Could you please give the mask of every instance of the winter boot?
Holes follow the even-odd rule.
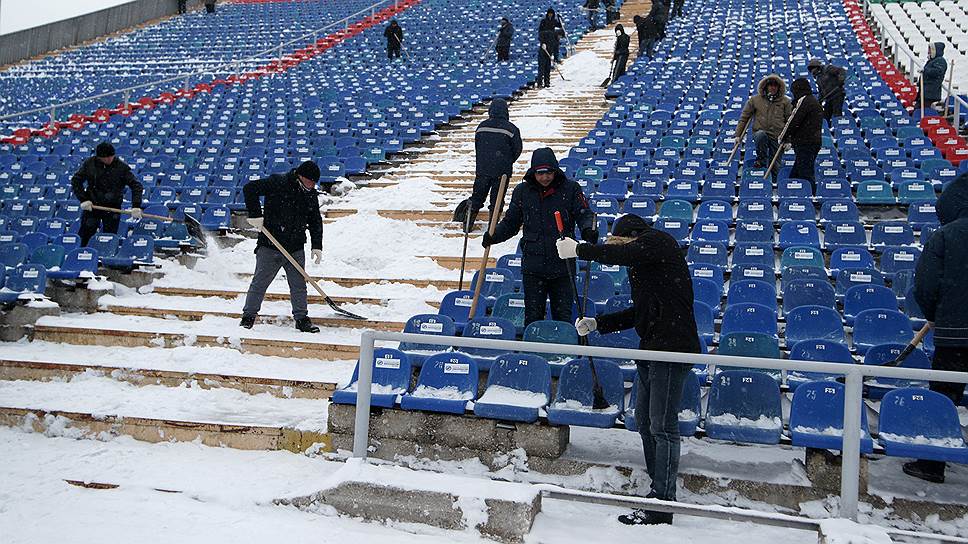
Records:
[[[240,326],[246,329],[251,329],[255,322],[256,316],[252,315],[243,315],[240,322]]]
[[[910,462],[904,464],[902,469],[905,474],[933,483],[944,483],[945,479],[945,462],[925,460],[918,460]]]
[[[317,333],[320,331],[319,327],[315,326],[307,316],[296,321],[295,326],[300,332]]]

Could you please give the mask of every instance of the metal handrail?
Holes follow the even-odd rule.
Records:
[[[106,92],[96,95],[0,116],[1,121],[32,114],[55,111],[65,107],[87,102],[119,94],[128,96],[134,91],[149,88],[176,81],[184,81],[193,77],[216,73],[227,68],[238,68],[241,64],[254,61],[264,62],[265,56],[269,54],[271,59],[282,58],[282,49],[311,36],[316,39],[320,33],[341,25],[348,29],[350,21],[365,13],[375,14],[377,7],[391,2],[395,7],[399,5],[399,0],[381,0],[369,6],[345,17],[261,52],[247,57],[189,73],[185,73],[147,83]]]
[[[961,383],[968,383],[968,373],[905,368],[750,357],[681,353],[633,349],[543,343],[507,340],[492,340],[463,337],[446,337],[445,344],[453,346],[543,353],[568,354],[625,360],[641,360],[693,365],[698,364],[732,367],[811,372],[845,376],[844,428],[842,437],[841,502],[840,516],[856,520],[858,511],[862,392],[864,376]],[[380,341],[406,342],[416,344],[439,345],[442,341],[442,336],[367,330],[361,333],[356,411],[353,444],[353,457],[366,458],[369,439],[369,418],[375,342]]]

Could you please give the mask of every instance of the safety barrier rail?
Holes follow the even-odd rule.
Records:
[[[630,349],[456,337],[447,337],[446,344],[457,347],[485,348],[497,350],[579,355],[624,360],[643,360],[693,365],[704,364],[719,367],[734,367],[807,372],[845,376],[845,398],[842,452],[840,517],[856,520],[858,511],[862,392],[864,377],[873,377],[960,383],[968,383],[968,373],[879,366],[856,365],[753,357],[695,354]],[[375,343],[383,341],[438,345],[442,342],[440,335],[429,335],[376,331],[364,331],[361,336],[357,398],[353,446],[353,457],[366,458],[369,438],[369,418]]]

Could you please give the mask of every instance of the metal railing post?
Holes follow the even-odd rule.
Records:
[[[353,439],[353,457],[366,459],[368,444],[369,418],[371,400],[372,373],[374,362],[374,344],[375,340],[373,331],[364,331],[361,335],[361,340],[359,360],[359,372],[357,384],[357,398]]]
[[[859,478],[862,398],[862,392],[863,382],[861,373],[853,368],[846,372],[845,389],[844,423],[842,445],[841,498],[840,517],[846,518],[856,521],[858,508],[859,494]]]
[[[55,107],[51,107],[50,112],[50,118],[49,123],[52,127],[55,124],[56,120],[56,109]]]
[[[126,90],[123,94],[123,106],[125,110],[129,110],[130,96],[130,90]]]

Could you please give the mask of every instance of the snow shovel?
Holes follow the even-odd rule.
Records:
[[[729,166],[732,162],[733,159],[741,144],[745,138],[747,129],[748,129],[752,120],[748,120],[743,129],[739,137],[737,137],[736,142],[724,166]]]
[[[503,208],[505,194],[508,183],[508,175],[505,174],[501,176],[498,194],[490,215],[488,232],[490,236],[493,236]],[[484,248],[484,252],[478,274],[477,282],[474,287],[474,292],[468,316],[470,320],[475,316],[480,294],[485,280],[488,257],[489,259],[490,246]]]
[[[779,146],[763,176],[763,180],[771,173],[776,163],[784,150],[783,140],[785,137],[790,124],[802,103],[805,97],[801,97],[792,111],[789,118],[786,123],[777,140]]]
[[[204,242],[205,235],[198,220],[186,213],[184,220],[179,220],[172,217],[143,213],[141,217],[152,219],[156,219],[164,221],[171,221],[185,224],[190,236]],[[92,205],[92,209],[126,215],[131,215],[132,211],[96,205]]]
[[[260,230],[275,247],[279,252],[283,254],[290,264],[300,272],[306,282],[310,284],[315,290],[335,312],[351,319],[367,321],[365,317],[355,314],[344,309],[337,304],[330,298],[308,274],[305,270],[263,225]]]
[[[926,323],[916,334],[909,344],[904,349],[894,360],[883,365],[886,367],[897,367],[910,355],[923,340],[932,327],[932,323]]]
[[[594,363],[594,359],[590,356],[588,356],[592,375],[593,385],[593,409],[608,409],[609,404],[605,397]],[[575,270],[568,263],[568,268],[573,289],[576,306],[579,310],[579,317],[584,319],[587,300],[587,292],[590,281],[590,263],[589,261],[585,274],[584,294],[585,300],[580,302],[577,287]],[[565,236],[563,223],[560,212],[556,211],[554,214],[559,234],[559,239],[563,239]],[[583,336],[579,336],[580,345],[584,346],[588,345],[587,335]]]
[[[491,50],[495,50],[498,37],[495,37],[490,47],[484,51],[478,60],[480,65],[483,65],[486,58]]]
[[[616,63],[616,59],[612,59],[611,67],[609,75],[600,85],[601,88],[607,88],[613,79],[613,75],[615,71]]]

